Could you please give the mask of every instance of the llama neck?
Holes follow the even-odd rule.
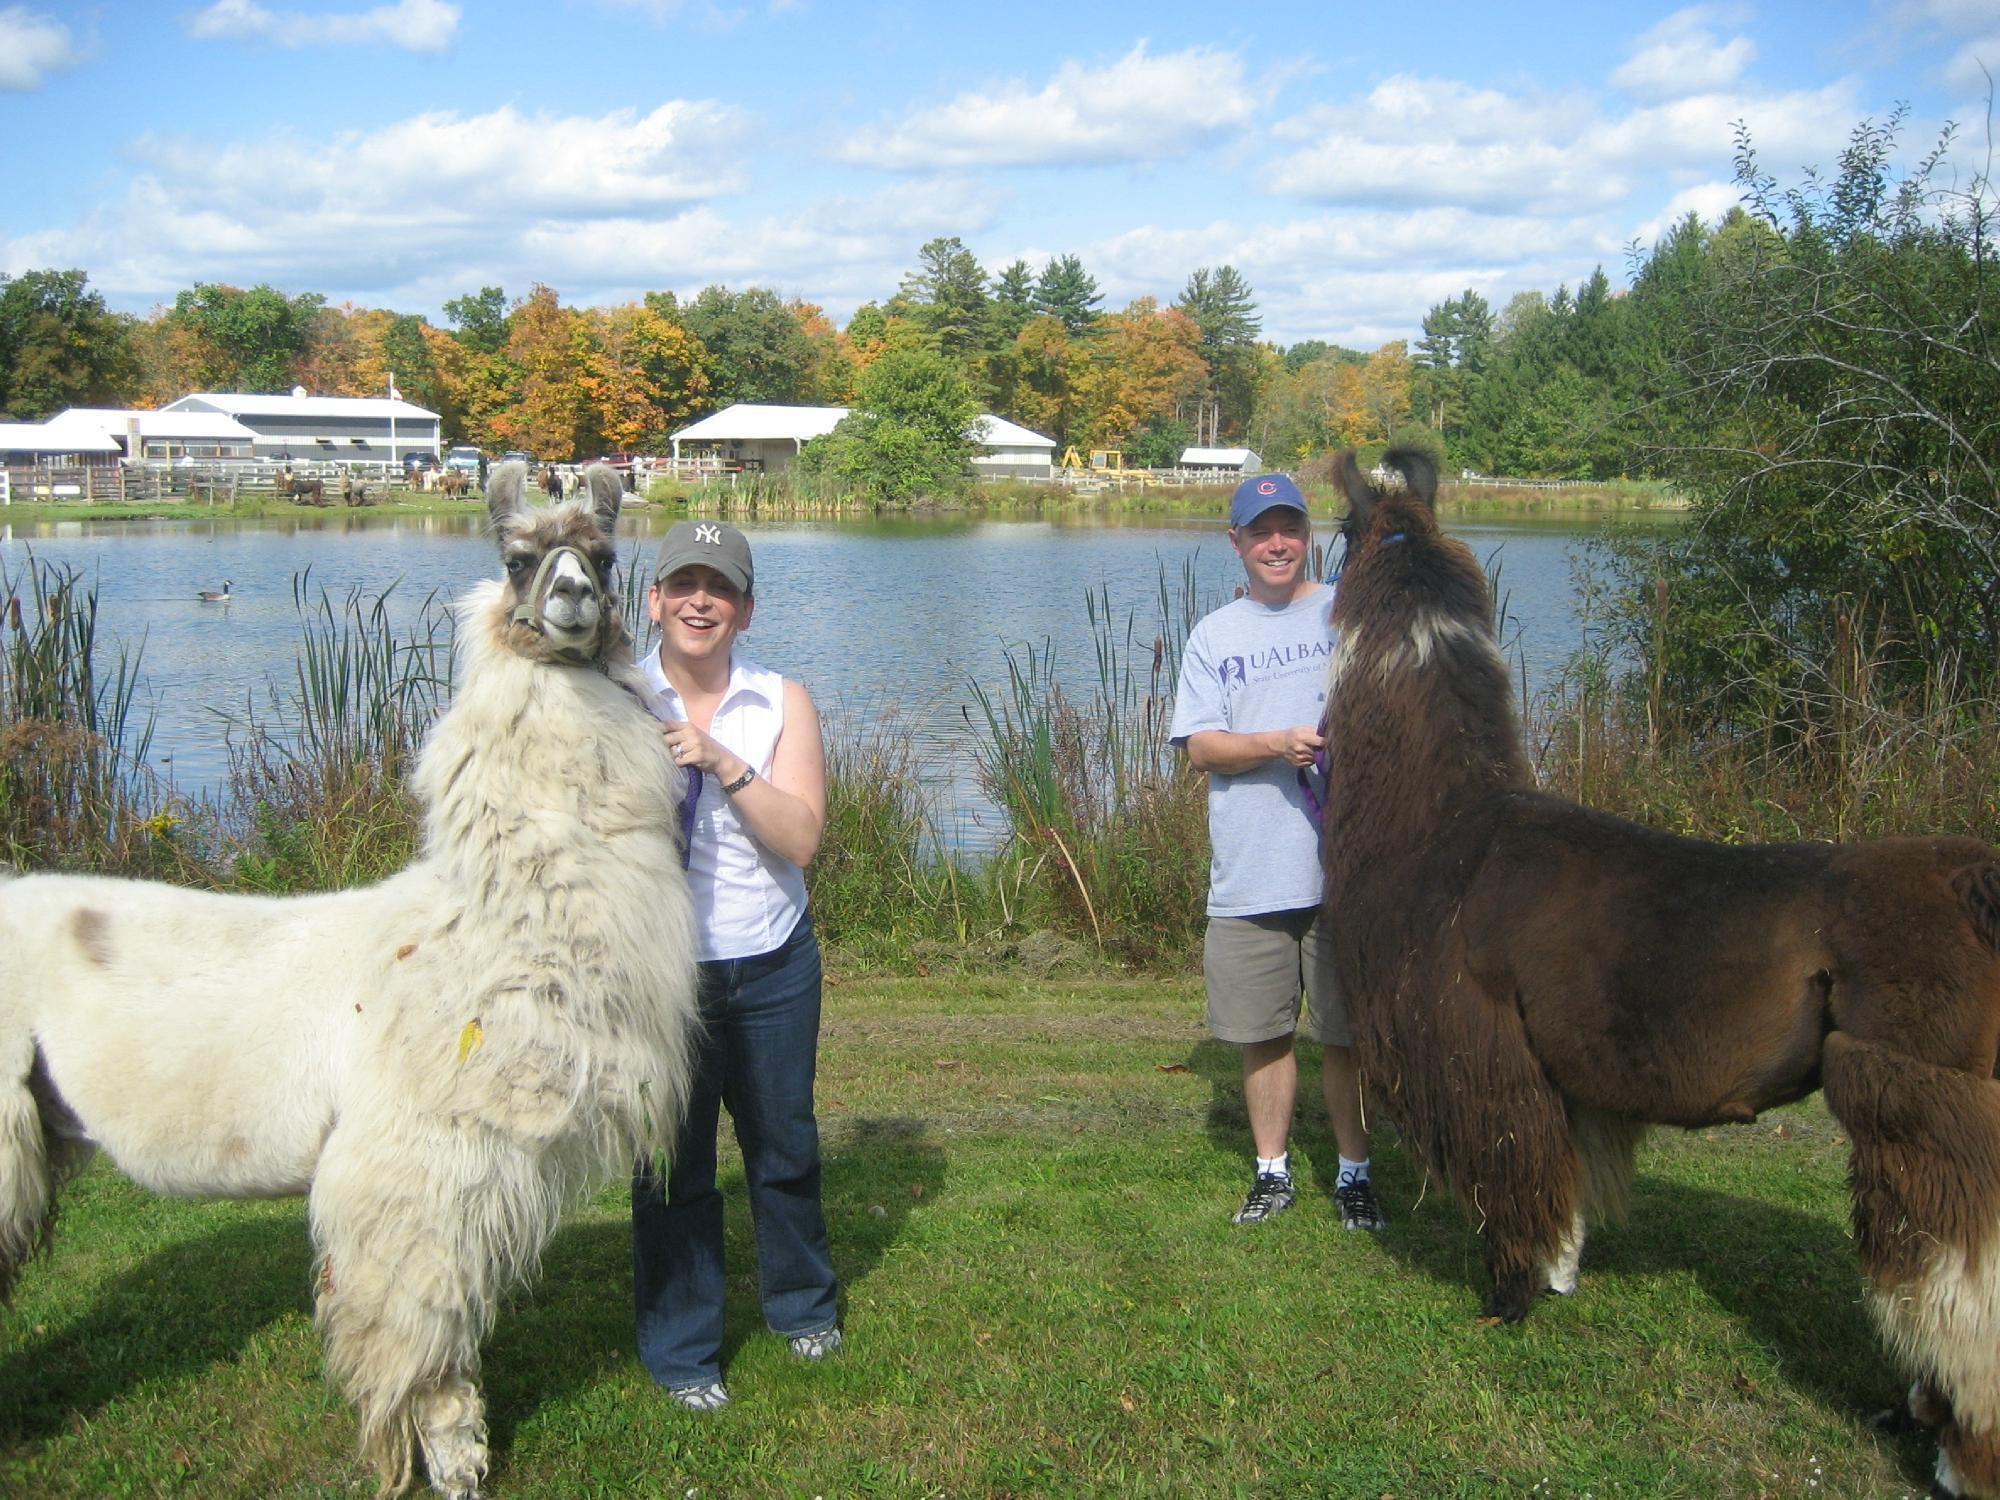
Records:
[[[674,777],[653,721],[617,682],[591,668],[539,665],[502,653],[463,663],[452,708],[438,721],[418,769],[417,788],[427,805],[425,852],[471,900],[501,904],[524,922],[547,920],[570,932],[601,918],[623,922],[630,914],[568,908],[604,861],[607,842],[618,841],[620,860],[672,864],[671,880],[679,877],[674,831]]]
[[[1472,626],[1432,622],[1387,634],[1377,625],[1347,632],[1337,653],[1329,696],[1331,783],[1327,812],[1328,848],[1332,857],[1402,857],[1433,847],[1466,812],[1497,793],[1532,786],[1532,777],[1520,747],[1507,670],[1488,632]]]

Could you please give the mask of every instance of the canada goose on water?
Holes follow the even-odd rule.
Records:
[[[198,597],[203,602],[229,602],[231,586],[231,582],[226,580],[221,590],[200,590]]]

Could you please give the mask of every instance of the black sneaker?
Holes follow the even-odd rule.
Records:
[[[1334,1195],[1340,1210],[1342,1227],[1348,1230],[1378,1231],[1383,1225],[1380,1207],[1369,1181],[1364,1178],[1349,1178],[1338,1185]]]
[[[1239,1224],[1261,1222],[1294,1206],[1296,1195],[1292,1180],[1287,1173],[1261,1173],[1256,1176],[1243,1204],[1232,1221]]]

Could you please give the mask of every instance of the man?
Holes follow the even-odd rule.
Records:
[[[1258,1223],[1288,1209],[1296,1199],[1287,1150],[1298,1080],[1294,1041],[1299,1030],[1322,1047],[1322,1089],[1341,1158],[1335,1192],[1344,1228],[1378,1230],[1381,1214],[1369,1181],[1369,1152],[1345,1012],[1335,988],[1329,946],[1318,920],[1322,886],[1318,821],[1309,809],[1302,773],[1325,742],[1319,730],[1332,637],[1326,620],[1333,590],[1310,577],[1311,529],[1304,496],[1283,473],[1245,479],[1232,496],[1229,537],[1246,570],[1246,593],[1197,622],[1183,655],[1170,736],[1209,777],[1209,822],[1212,853],[1204,959],[1208,1025],[1216,1038],[1239,1046],[1256,1162],[1253,1184],[1234,1222]]]

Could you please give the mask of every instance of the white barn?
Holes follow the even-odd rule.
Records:
[[[0,466],[54,465],[59,466],[104,465],[115,463],[123,451],[118,441],[105,433],[83,430],[54,432],[46,423],[0,423]]]
[[[1179,467],[1186,469],[1204,469],[1219,470],[1239,474],[1249,474],[1261,471],[1264,465],[1258,454],[1246,448],[1188,447],[1180,456]]]
[[[795,406],[737,403],[670,435],[672,457],[678,462],[684,455],[683,445],[720,457],[727,466],[751,472],[780,472],[793,464],[806,443],[829,433],[850,411],[844,406]],[[1048,476],[1053,469],[1054,441],[993,414],[981,414],[969,431],[978,451],[971,460],[976,474],[1015,474]]]
[[[98,408],[70,408],[42,424],[51,441],[63,444],[90,442],[90,449],[70,447],[63,451],[104,451],[96,445],[108,440],[124,459],[161,461],[246,459],[253,456],[254,432],[231,417],[212,411],[145,410]]]
[[[1015,477],[1047,479],[1053,475],[1056,445],[1054,440],[989,412],[978,418],[971,428],[971,436],[981,450],[970,460],[975,474],[984,477]]]
[[[829,433],[848,412],[848,408],[736,403],[670,435],[671,453],[676,462],[683,457],[683,443],[693,445],[722,459],[726,465],[751,472],[778,472],[792,465],[806,442]]]
[[[397,397],[350,397],[312,396],[297,388],[289,395],[202,392],[184,396],[162,408],[162,412],[204,412],[226,416],[251,432],[253,457],[292,462],[361,462],[397,465],[411,452],[441,453],[439,415]]]

